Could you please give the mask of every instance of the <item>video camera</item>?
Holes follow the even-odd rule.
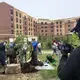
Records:
[[[59,50],[60,50],[62,54],[67,53],[71,53],[71,52],[74,48],[71,44],[65,43],[63,43],[63,44],[59,46]]]

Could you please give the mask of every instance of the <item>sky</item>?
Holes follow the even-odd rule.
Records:
[[[31,16],[37,18],[53,19],[60,19],[67,18],[76,17],[80,16],[80,8],[79,10],[80,6],[80,0],[0,0],[0,2],[4,2],[2,1],[6,2],[11,5],[20,10],[25,12]]]

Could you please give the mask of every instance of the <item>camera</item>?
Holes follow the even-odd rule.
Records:
[[[71,44],[65,43],[64,43],[58,47],[62,54],[67,53],[71,53],[71,52],[74,48]]]

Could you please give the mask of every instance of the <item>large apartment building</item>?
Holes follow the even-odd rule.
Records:
[[[35,36],[48,36],[52,37],[57,36],[65,36],[67,32],[68,34],[72,28],[76,26],[75,25],[78,18],[79,20],[79,17],[72,18],[62,19],[57,20],[43,19],[37,19],[31,16],[24,12],[19,10],[20,9],[17,9],[10,5],[4,2],[1,2],[0,5],[0,39],[8,39],[12,37],[13,38],[18,36],[19,35]]]

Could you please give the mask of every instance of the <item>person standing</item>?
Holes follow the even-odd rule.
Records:
[[[41,47],[41,43],[39,42],[37,46],[38,50],[38,53],[41,54],[42,54]]]

